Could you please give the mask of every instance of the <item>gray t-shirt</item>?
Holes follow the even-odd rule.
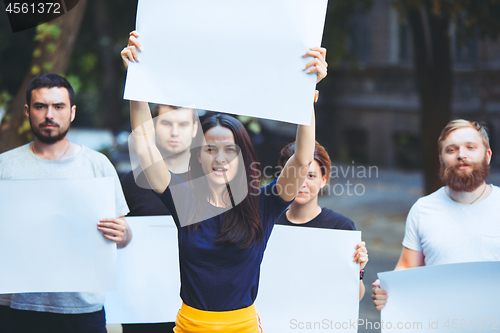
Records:
[[[111,177],[115,178],[116,217],[124,216],[129,212],[117,174],[112,164],[103,154],[82,146],[81,150],[73,157],[59,161],[55,160],[47,160],[34,155],[28,144],[0,154],[0,179],[57,179],[80,178]],[[0,305],[9,306],[14,309],[69,314],[89,313],[101,310],[104,303],[104,293],[78,293],[34,293],[6,294],[0,295]]]
[[[426,265],[431,265],[470,262],[489,261],[500,261],[500,189],[496,186],[492,186],[492,191],[487,198],[471,205],[458,203],[449,198],[443,187],[430,195],[420,198],[412,207],[407,218],[405,236],[402,245],[412,250],[423,252]]]

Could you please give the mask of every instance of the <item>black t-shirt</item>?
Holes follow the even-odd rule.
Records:
[[[300,224],[293,223],[288,220],[286,216],[286,212],[283,213],[280,218],[275,224],[294,226],[309,227],[330,229],[351,230],[356,230],[355,227],[354,222],[348,218],[331,210],[323,207],[321,213],[310,221],[306,223]]]
[[[148,216],[171,215],[168,209],[159,198],[155,194],[153,190],[144,188],[137,185],[132,171],[129,172],[120,179],[123,191],[130,211],[127,216]],[[143,172],[142,171],[138,177],[138,184],[147,184],[147,181]],[[188,172],[175,175],[186,183],[188,179]]]

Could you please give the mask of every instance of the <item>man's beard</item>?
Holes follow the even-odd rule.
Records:
[[[38,126],[39,127],[34,127],[32,123],[31,124],[31,119],[29,119],[32,131],[34,135],[37,139],[43,143],[48,144],[52,144],[62,140],[66,135],[69,129],[69,126],[64,130],[58,134],[54,136],[48,136],[44,134],[40,128],[41,125],[54,124],[56,124],[55,123],[48,121],[46,121]],[[61,128],[58,124],[57,127]]]
[[[490,168],[485,155],[485,157],[482,162],[473,163],[464,161],[453,165],[445,166],[442,163],[439,175],[444,184],[454,191],[461,192],[471,192],[475,190],[485,182],[489,174]],[[457,167],[467,165],[472,167],[472,171],[460,170]]]

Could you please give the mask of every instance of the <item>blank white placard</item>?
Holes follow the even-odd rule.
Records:
[[[500,262],[473,262],[442,265],[435,265],[388,272],[378,273],[382,288],[388,292],[388,300],[386,306],[381,312],[381,318],[384,323],[381,332],[393,332],[397,331],[414,332],[453,332],[495,331],[500,330],[500,313],[498,309],[498,300],[500,296],[500,283],[498,277],[500,273]]]
[[[349,324],[357,322],[359,306],[359,265],[352,261],[356,246],[361,240],[361,232],[275,225],[265,253],[261,269],[260,285],[256,304],[257,310],[261,316],[263,329],[267,332],[284,332],[333,330],[340,324],[343,332],[358,332]]]
[[[328,0],[265,0],[245,1],[223,0],[208,1],[200,0],[169,1],[161,0],[140,0],[138,5],[136,29],[140,32],[139,40],[142,45],[139,63],[130,63],[128,71],[124,95],[125,99],[151,102],[204,109],[310,125],[316,78],[316,74],[307,74],[302,70],[312,57],[301,57],[310,47],[320,47]]]
[[[171,216],[147,216],[143,217],[125,217],[132,231],[133,237],[128,246],[118,251],[118,286],[116,291],[106,293],[105,307],[106,311],[106,319],[108,324],[126,323],[144,323],[173,322],[181,305],[181,300],[179,296],[180,288],[180,282],[177,237],[177,229]]]
[[[47,292],[94,292],[116,289],[116,244],[104,238],[101,232],[97,230],[97,224],[101,218],[115,218],[115,192],[114,179],[110,177],[103,178],[42,180],[0,180],[0,198],[0,293]]]

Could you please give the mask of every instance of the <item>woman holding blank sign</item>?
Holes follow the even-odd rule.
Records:
[[[308,227],[330,229],[351,230],[355,230],[354,223],[348,218],[329,209],[318,206],[318,194],[329,181],[331,172],[331,161],[329,156],[323,146],[316,142],[314,153],[314,161],[310,164],[307,177],[290,208],[280,218],[276,223],[283,225]],[[362,279],[364,272],[364,268],[368,261],[368,256],[366,247],[364,242],[360,242],[356,247],[353,260],[360,265],[360,274],[359,299],[361,300],[365,293],[365,289]],[[280,167],[283,167],[295,152],[296,147],[296,143],[290,143],[282,149],[278,163]]]
[[[298,125],[296,138],[296,151],[288,160],[279,178],[264,188],[260,188],[262,174],[247,132],[242,124],[235,118],[222,114],[211,116],[201,124],[205,137],[201,146],[192,150],[190,164],[190,182],[184,183],[166,169],[155,143],[155,131],[148,104],[144,102],[131,101],[130,110],[135,148],[150,185],[173,215],[178,231],[182,307],[177,315],[175,332],[262,332],[259,316],[253,304],[257,295],[260,267],[264,251],[275,222],[295,197],[307,176],[309,166],[313,161],[315,137],[314,111],[310,126]],[[308,73],[316,73],[318,82],[326,76],[326,49],[313,47],[302,56],[313,58],[303,69]],[[137,61],[140,48],[137,32],[131,32],[128,45],[121,53],[124,62]]]

